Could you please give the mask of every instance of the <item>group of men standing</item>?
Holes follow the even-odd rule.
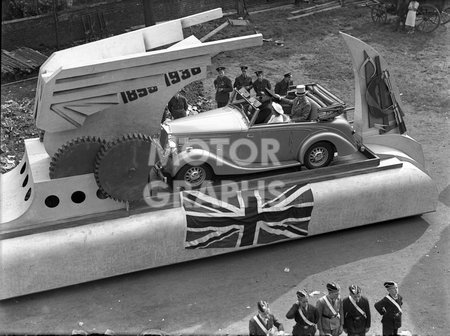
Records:
[[[229,102],[230,94],[234,88],[239,90],[242,88],[250,92],[252,88],[255,92],[257,97],[261,97],[266,94],[265,89],[271,90],[272,88],[271,82],[264,77],[264,72],[260,70],[255,71],[256,79],[253,81],[252,77],[247,74],[248,68],[247,66],[240,66],[241,74],[235,78],[234,84],[225,74],[225,67],[222,66],[217,68],[218,75],[214,82],[216,93],[215,97],[218,107],[223,107]],[[287,94],[289,88],[293,85],[291,73],[286,73],[281,81],[275,84],[275,93],[282,96]]]
[[[349,286],[349,296],[342,300],[340,296],[340,286],[333,282],[326,285],[328,294],[320,298],[314,306],[308,302],[309,294],[304,290],[296,291],[297,300],[286,314],[286,319],[294,319],[296,323],[293,328],[292,336],[314,336],[319,329],[319,336],[339,336],[343,331],[349,336],[365,336],[371,326],[371,316],[369,300],[361,294],[361,288],[356,285]],[[383,284],[389,293],[379,301],[375,303],[374,307],[382,316],[383,336],[396,336],[401,325],[402,307],[402,298],[398,293],[398,286],[395,282],[389,281]],[[271,312],[266,301],[258,301],[258,313],[249,322],[249,336],[257,336],[261,335],[268,336],[284,334],[284,327]]]
[[[276,83],[272,100],[275,102],[270,106],[270,110],[267,114],[266,122],[282,120],[287,120],[295,122],[304,121],[308,121],[312,110],[311,103],[306,97],[306,90],[304,85],[298,85],[295,92],[296,96],[293,100],[285,97],[293,85],[292,77],[291,73],[285,73],[282,79]],[[248,66],[240,66],[241,74],[235,80],[233,84],[229,78],[225,75],[225,67],[217,67],[218,75],[214,82],[214,86],[216,90],[215,98],[217,103],[217,107],[222,107],[227,105],[233,88],[239,90],[243,88],[249,92],[253,89],[257,97],[262,103],[266,100],[263,98],[268,96],[266,90],[271,90],[273,85],[265,78],[263,71],[256,71],[255,74],[258,77],[253,81],[251,77],[247,74]],[[292,117],[286,118],[285,113],[289,113]]]

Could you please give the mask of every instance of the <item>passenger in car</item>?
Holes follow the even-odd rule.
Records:
[[[272,102],[272,109],[273,111],[271,116],[268,122],[269,124],[274,123],[279,123],[290,122],[290,120],[289,116],[286,115],[285,116],[284,111],[281,105],[275,102]]]
[[[292,105],[291,116],[291,120],[295,122],[308,121],[310,117],[312,107],[310,102],[306,98],[306,89],[304,85],[297,85],[296,90],[296,97],[292,100],[282,97],[276,93],[274,97],[278,102],[289,104]]]

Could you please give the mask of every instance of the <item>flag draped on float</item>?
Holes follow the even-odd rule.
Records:
[[[187,226],[185,248],[193,249],[204,248],[234,248],[271,243],[276,241],[296,238],[308,235],[308,227],[313,207],[313,195],[309,184],[286,187],[282,190],[278,189],[276,195],[271,195],[266,191],[255,190],[247,191],[237,191],[219,199],[204,192],[196,190],[182,192],[181,196],[184,209],[186,214]]]

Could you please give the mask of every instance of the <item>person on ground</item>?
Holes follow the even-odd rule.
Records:
[[[249,336],[267,336],[284,335],[284,328],[282,324],[278,320],[270,311],[269,304],[265,301],[259,301],[257,304],[258,311],[256,315],[251,318],[249,322]]]
[[[348,336],[365,336],[369,331],[371,324],[371,316],[370,307],[368,299],[361,294],[361,288],[356,285],[351,285],[349,288],[349,296],[343,300],[343,307],[344,321],[343,328],[344,332],[346,332]]]
[[[293,328],[292,335],[295,336],[314,336],[317,330],[316,326],[319,320],[319,313],[317,309],[312,305],[308,303],[308,298],[309,296],[306,290],[301,290],[296,292],[297,300],[290,309],[286,315],[286,319],[294,319],[296,323]]]
[[[330,335],[331,336],[338,336],[342,333],[343,329],[343,324],[344,320],[343,315],[343,306],[342,301],[340,297],[340,286],[333,282],[326,284],[326,286],[329,294],[324,296],[317,301],[316,305],[319,315],[319,320],[317,324],[320,336]]]
[[[402,312],[403,299],[398,290],[398,284],[393,281],[388,281],[383,284],[388,293],[388,294],[379,301],[374,304],[375,308],[382,317],[381,324],[382,322],[382,330],[383,336],[398,336],[398,330],[401,326],[402,322],[402,318],[403,310]]]
[[[408,10],[405,22],[405,27],[408,33],[410,34],[414,33],[415,29],[416,13],[418,9],[419,5],[418,1],[414,0],[410,1],[408,6]]]

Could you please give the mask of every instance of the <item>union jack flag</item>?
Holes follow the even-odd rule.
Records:
[[[271,243],[276,241],[296,238],[308,235],[308,227],[313,207],[313,196],[310,186],[306,185],[294,185],[278,192],[276,196],[265,197],[267,193],[262,193],[258,190],[246,191],[238,191],[231,195],[224,201],[200,191],[183,191],[181,197],[187,220],[187,229],[185,247],[189,249],[202,248],[221,248],[232,247],[232,248]]]

